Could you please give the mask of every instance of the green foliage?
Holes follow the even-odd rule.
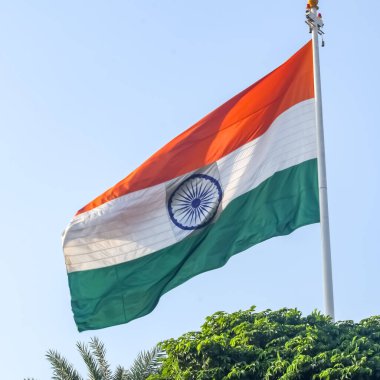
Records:
[[[78,342],[76,346],[82,358],[86,365],[88,374],[87,375],[87,380],[144,380],[153,374],[157,374],[160,366],[160,361],[163,355],[162,351],[157,346],[149,351],[143,351],[138,356],[129,370],[125,369],[124,367],[118,366],[113,374],[111,370],[110,365],[106,358],[106,351],[104,345],[97,337],[91,339],[88,345]],[[67,360],[61,354],[54,350],[49,350],[45,356],[50,363],[53,371],[52,380],[82,380],[84,379]]]
[[[57,351],[49,350],[46,355],[47,359],[51,364],[53,371],[53,375],[52,379],[55,380],[83,380],[83,379],[74,368],[67,360],[67,359],[60,355]]]
[[[149,351],[144,351],[140,353],[134,361],[130,369],[126,371],[126,380],[144,380],[148,378],[152,374],[157,374],[159,371],[161,365],[161,361],[163,357],[163,353],[157,345],[156,347]]]
[[[159,374],[150,376],[148,380],[230,380],[234,379],[245,380],[273,380],[277,379],[286,380],[310,379],[317,380],[352,379],[380,379],[380,317],[372,317],[357,323],[350,321],[333,323],[330,318],[317,312],[305,317],[296,309],[256,312],[253,306],[250,310],[231,313],[218,312],[207,318],[199,332],[190,332],[176,339],[169,339],[161,344],[167,355],[161,359],[162,367]]]

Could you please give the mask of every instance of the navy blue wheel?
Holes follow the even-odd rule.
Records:
[[[208,175],[202,174],[194,174],[185,180],[174,190],[169,199],[168,204],[168,210],[171,219],[176,226],[184,230],[193,230],[201,228],[210,223],[215,216],[222,197],[222,190],[218,181],[214,178]]]

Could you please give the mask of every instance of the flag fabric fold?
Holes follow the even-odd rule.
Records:
[[[319,222],[319,213],[312,49],[310,41],[286,62],[268,75],[234,97],[167,144],[128,176],[78,211],[63,234],[63,244],[74,316],[79,331],[94,329],[125,323],[151,312],[163,294],[200,273],[223,266],[231,256],[271,237],[285,235],[304,225]]]

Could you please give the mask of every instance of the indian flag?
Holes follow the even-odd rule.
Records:
[[[287,235],[301,226],[319,222],[319,212],[312,49],[310,41],[285,63],[263,78],[222,105],[163,147],[128,176],[78,211],[63,234],[63,244],[74,317],[79,331],[102,328],[127,322],[147,314],[154,309],[162,295],[200,273],[223,266],[232,256],[258,243],[275,236]]]

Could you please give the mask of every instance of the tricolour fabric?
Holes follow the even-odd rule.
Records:
[[[80,331],[101,328],[130,321],[151,312],[163,294],[198,274],[224,265],[231,256],[271,237],[289,234],[298,227],[319,221],[319,214],[312,51],[310,42],[280,67],[221,106],[170,142],[124,179],[78,211],[64,233],[63,243],[75,321]]]

